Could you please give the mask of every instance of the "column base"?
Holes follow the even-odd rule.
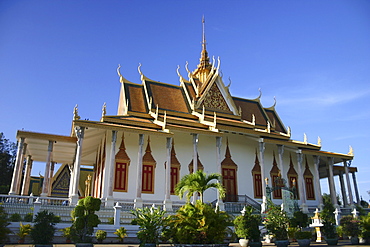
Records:
[[[172,205],[172,201],[169,199],[165,199],[163,205],[164,203],[163,210],[170,212],[174,211],[173,210]]]
[[[76,206],[78,202],[79,198],[79,196],[77,195],[71,195],[69,199],[71,207],[72,206]]]
[[[48,194],[46,193],[42,193],[41,192],[40,197],[48,197]]]
[[[143,202],[142,198],[136,198],[134,201],[134,208],[142,208],[143,206]]]
[[[302,203],[300,207],[303,213],[308,214],[309,212],[308,207],[304,202],[303,205]]]
[[[225,205],[222,200],[218,200],[216,204],[216,208],[217,208],[221,211],[225,211]]]
[[[114,198],[112,197],[108,197],[106,198],[105,199],[105,207],[113,207],[114,205]]]

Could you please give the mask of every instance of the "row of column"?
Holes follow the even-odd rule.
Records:
[[[9,192],[9,195],[18,195],[27,196],[29,191],[30,185],[30,181],[31,173],[33,162],[31,155],[26,156],[27,150],[27,144],[24,137],[21,137],[17,148],[17,152],[14,170]],[[53,147],[54,141],[50,140],[48,144],[48,150],[46,164],[45,169],[44,180],[42,186],[42,190],[41,197],[46,197],[51,195],[51,179],[53,175],[54,171],[55,162],[52,161],[52,157]],[[24,168],[24,160],[26,159],[26,163]],[[23,174],[23,183],[22,182],[22,174]],[[24,175],[23,172],[23,168],[24,170]]]
[[[301,208],[304,213],[308,213],[308,207],[306,203],[306,188],[304,180],[303,171],[303,155],[302,150],[298,150],[297,153],[299,194],[301,202]],[[347,200],[346,189],[344,183],[343,176],[343,172],[339,173],[339,178],[341,183],[342,195],[344,202],[344,207],[349,206],[353,207],[353,199],[349,176],[348,166],[346,161],[343,161],[349,195],[349,204]],[[316,198],[318,198],[319,204],[318,206],[321,211],[323,207],[322,195],[320,181],[319,170],[320,156],[313,156],[314,160],[314,179]],[[329,175],[328,178],[330,193],[332,201],[335,207],[339,208],[337,200],[335,188],[333,168],[334,162],[334,158],[328,158],[327,167]],[[262,138],[259,142],[259,157],[261,169],[261,174],[262,178],[266,178],[264,166],[264,158],[265,144]],[[287,180],[287,175],[284,171],[283,159],[284,147],[283,145],[278,145],[278,162],[280,171],[283,179]],[[261,211],[263,212],[265,211],[267,202],[266,191],[265,189],[267,185],[264,179],[262,179],[262,187],[263,201]],[[355,173],[352,173],[354,186],[357,200],[358,204],[360,202],[356,180]],[[283,196],[283,204],[284,202],[284,198]]]

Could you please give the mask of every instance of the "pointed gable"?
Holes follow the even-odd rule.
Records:
[[[220,90],[216,84],[214,83],[211,87],[204,99],[203,103],[206,108],[213,110],[218,110],[231,112]]]

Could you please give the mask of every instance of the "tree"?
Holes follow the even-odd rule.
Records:
[[[206,189],[212,188],[216,188],[219,192],[221,198],[225,197],[225,188],[218,182],[212,182],[212,180],[221,180],[221,174],[213,173],[208,175],[201,170],[199,170],[194,173],[189,174],[184,176],[176,186],[175,188],[175,192],[182,200],[183,194],[187,192],[187,202],[189,202],[192,195],[196,192],[200,194],[200,200],[203,204],[203,196]]]
[[[40,212],[36,215],[34,222],[36,222],[35,223],[30,233],[32,239],[35,244],[50,244],[52,243],[55,232],[56,231],[55,224],[60,222],[60,217],[55,215],[51,212],[45,210]]]
[[[5,194],[9,192],[11,182],[13,173],[14,165],[16,154],[16,144],[8,139],[6,139],[4,134],[0,131],[0,170],[2,174],[1,176],[2,178],[0,181],[0,194]]]

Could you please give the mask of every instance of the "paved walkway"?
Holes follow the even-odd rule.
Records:
[[[112,247],[139,247],[139,245],[137,244],[94,244],[94,247],[105,247],[103,246]],[[363,245],[365,244],[357,245],[351,245],[350,241],[348,240],[340,240],[337,246],[346,247],[359,247],[370,246],[370,245]],[[34,247],[34,245],[26,244],[18,245],[14,245],[8,244],[10,245],[5,245],[5,247]],[[315,247],[328,246],[325,242],[320,243],[312,242],[311,243],[311,247]],[[71,247],[76,246],[73,244],[54,244],[53,247]],[[296,247],[298,246],[298,242],[293,242],[288,246]],[[275,244],[273,243],[263,243],[263,246],[275,246]],[[239,243],[230,243],[230,246],[235,247],[239,247]],[[160,244],[159,247],[168,247],[173,245],[165,244]]]

